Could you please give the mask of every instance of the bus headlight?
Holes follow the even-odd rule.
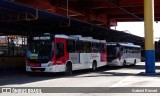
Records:
[[[49,61],[48,63],[48,67],[53,66],[53,62]]]
[[[28,63],[25,64],[28,66],[30,66],[30,64]]]

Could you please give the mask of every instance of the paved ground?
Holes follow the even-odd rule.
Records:
[[[101,87],[146,87],[160,87],[160,75],[146,75],[141,72],[145,72],[145,68],[144,63],[140,63],[133,67],[129,66],[124,68],[108,67],[104,67],[99,69],[95,72],[91,72],[90,70],[76,71],[74,72],[73,76],[65,76],[62,74],[43,74],[37,75],[32,76],[24,74],[20,74],[13,76],[4,76],[1,78],[0,79],[0,86],[3,87],[90,87],[94,88]],[[36,96],[36,95],[41,96],[45,95],[54,96],[76,96],[74,95],[81,96],[126,96],[130,95],[130,96],[134,95],[135,96],[140,95],[138,96],[147,95],[160,95],[160,94],[151,93],[149,94],[127,93],[122,94],[118,93],[114,92],[116,93],[64,93],[44,94],[30,94],[31,95]],[[159,73],[160,71],[160,63],[156,63],[156,72]],[[0,94],[0,96],[13,96],[13,94]],[[14,94],[14,96],[23,96],[20,94]],[[22,94],[25,95],[26,96],[30,95],[29,94]]]

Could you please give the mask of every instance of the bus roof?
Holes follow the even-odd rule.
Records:
[[[55,37],[60,38],[67,38],[65,39],[69,38],[67,35],[55,35]]]
[[[116,46],[117,45],[129,47],[134,47],[141,48],[141,46],[137,45],[132,44],[134,43],[122,42],[107,42],[107,46],[108,45]]]
[[[83,37],[80,35],[69,35],[71,36],[63,35],[55,35],[56,38],[63,38],[68,39],[79,40],[86,41],[95,42],[100,43],[98,42],[105,43],[107,42],[104,40],[93,39],[92,37]]]

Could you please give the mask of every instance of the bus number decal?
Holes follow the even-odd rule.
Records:
[[[99,57],[98,54],[91,54],[91,59],[97,59]]]

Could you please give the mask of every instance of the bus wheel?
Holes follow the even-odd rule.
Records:
[[[92,71],[96,71],[97,67],[97,64],[95,60],[92,65]]]
[[[123,65],[124,68],[126,65],[126,60],[124,60]]]
[[[134,67],[136,64],[136,60],[135,58],[133,65]]]
[[[67,63],[65,69],[65,75],[67,76],[72,75],[72,64],[71,63]]]

